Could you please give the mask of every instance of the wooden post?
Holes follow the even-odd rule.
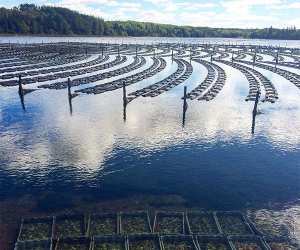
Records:
[[[23,110],[26,111],[24,100],[24,93],[22,85],[21,75],[19,75],[19,80],[18,84],[19,86],[19,90],[18,92],[19,94],[22,107]]]
[[[187,86],[184,86],[184,90],[183,103],[183,118],[182,123],[184,128],[186,116],[186,112],[188,107],[187,102]]]
[[[68,97],[69,105],[70,113],[72,116],[73,110],[72,101],[73,97],[75,97],[75,95],[73,96],[71,92],[71,81],[69,77],[68,79],[67,85],[68,89]]]
[[[172,62],[174,59],[174,52],[172,47]]]
[[[211,54],[210,62],[211,61],[212,63],[213,59],[213,55]]]
[[[232,56],[231,60],[233,63],[234,60],[233,53],[232,51]]]
[[[126,89],[126,84],[124,80],[123,82],[123,102],[124,106],[127,106],[127,102]]]
[[[70,100],[72,98],[71,89],[71,82],[69,77],[68,79],[67,85],[68,89],[68,96]]]
[[[126,88],[126,84],[124,80],[123,83],[123,119],[125,123],[126,120],[126,116],[127,118],[126,113],[127,103]]]
[[[138,49],[136,45],[136,57],[138,57]]]
[[[19,82],[18,80],[19,92],[20,96],[24,96],[23,87],[22,86],[22,82],[21,75],[19,75]]]
[[[256,50],[255,53],[253,57],[253,68],[255,66],[256,60]]]
[[[120,57],[120,47],[118,45],[118,57]]]
[[[279,58],[278,59],[279,55],[279,52],[277,51],[275,63],[275,68],[277,69],[278,62]]]
[[[257,113],[257,108],[259,100],[260,95],[260,91],[257,91],[255,102],[252,114],[252,134],[254,134],[255,128],[255,121]]]
[[[104,48],[102,44],[102,58],[104,54]]]

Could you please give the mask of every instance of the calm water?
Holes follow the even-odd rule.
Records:
[[[300,192],[300,91],[293,84],[275,74],[257,69],[273,82],[279,94],[279,101],[274,104],[260,103],[256,124],[255,134],[251,136],[251,128],[253,103],[244,101],[248,91],[248,83],[241,73],[229,67],[219,64],[225,69],[228,76],[225,86],[216,99],[210,102],[190,101],[188,109],[185,127],[182,126],[182,97],[184,84],[190,90],[203,80],[206,75],[205,68],[193,62],[194,73],[185,83],[155,98],[138,98],[128,105],[125,122],[123,118],[122,90],[98,95],[83,95],[73,99],[73,116],[70,113],[66,90],[40,90],[25,96],[26,113],[23,111],[16,88],[0,88],[0,199],[24,196],[26,194],[36,195],[47,192],[55,193],[55,200],[80,194],[87,195],[93,199],[126,197],[138,194],[174,194],[182,196],[190,204],[209,209],[231,209],[262,208],[274,203],[285,207],[289,204],[298,204]],[[94,42],[103,40],[95,38],[45,38],[1,37],[1,42],[82,41]],[[175,70],[175,66],[168,62],[168,66],[162,73],[127,88],[128,93],[157,81]],[[226,43],[256,43],[299,47],[299,41],[254,41],[225,39]],[[132,38],[122,39],[105,38],[104,40],[114,41],[150,43],[163,40],[146,38],[138,39]],[[180,42],[203,42],[203,40],[183,39]],[[222,39],[204,40],[220,43]],[[146,64],[140,71],[149,65],[149,57]]]

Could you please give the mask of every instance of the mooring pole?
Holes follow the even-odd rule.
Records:
[[[102,48],[102,58],[104,54],[104,49],[103,44],[101,48]]]
[[[24,100],[24,90],[23,92],[22,82],[21,75],[19,75],[19,82],[18,80],[19,90],[18,92],[19,94],[22,107],[23,110],[26,111]]]
[[[126,113],[127,103],[126,88],[126,84],[124,80],[123,83],[123,119],[125,123],[126,119]]]
[[[22,86],[22,82],[21,75],[19,75],[19,82],[18,80],[19,92],[20,96],[24,96],[23,87]]]
[[[275,69],[277,69],[278,62],[279,58],[279,52],[277,51],[275,65]]]
[[[233,53],[232,51],[232,56],[231,60],[233,63],[234,60]]]
[[[138,57],[138,49],[136,45],[136,57]]]
[[[187,107],[188,107],[187,104],[187,86],[184,86],[184,90],[183,103],[183,118],[182,123],[184,127],[185,124],[186,115]]]
[[[174,59],[174,52],[172,47],[172,62]]]
[[[120,57],[120,47],[118,45],[118,57]]]
[[[252,134],[254,134],[255,128],[255,121],[257,113],[257,109],[260,95],[260,91],[257,91],[255,102],[252,114]]]
[[[253,57],[253,68],[255,66],[256,60],[256,50],[255,53]]]
[[[213,59],[213,55],[211,54],[210,62],[211,61],[212,63]]]
[[[68,89],[68,96],[70,100],[72,98],[71,89],[71,81],[69,77],[68,79],[67,85]]]
[[[126,89],[126,84],[124,80],[123,82],[123,102],[124,106],[127,106],[127,102]]]
[[[73,111],[72,101],[73,97],[71,91],[71,81],[69,77],[68,80],[67,84],[68,90],[68,98],[69,104],[70,114],[72,117]]]

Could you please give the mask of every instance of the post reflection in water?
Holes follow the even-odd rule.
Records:
[[[68,100],[69,104],[70,115],[72,116],[73,112],[72,97],[70,96],[68,96]]]
[[[255,131],[255,122],[257,114],[257,109],[260,96],[260,92],[258,91],[256,95],[254,107],[252,113],[252,129],[251,131],[253,135]]]
[[[187,102],[186,98],[187,100],[187,86],[184,86],[184,90],[183,101],[183,113],[182,118],[183,116],[182,120],[182,124],[183,128],[185,126],[186,114],[188,106]]]
[[[19,95],[22,109],[24,110],[22,111],[26,111],[26,109],[24,99],[24,94],[21,92],[19,92]]]

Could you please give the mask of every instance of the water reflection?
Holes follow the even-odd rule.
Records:
[[[26,111],[24,100],[24,96],[23,92],[22,94],[23,90],[20,91],[19,89],[18,95],[19,93],[20,101],[21,105],[23,110]]]
[[[72,98],[73,100],[72,96],[69,95],[68,98],[70,113],[71,117],[73,113],[73,109]]]
[[[186,114],[188,108],[187,97],[186,99],[187,91],[187,86],[184,86],[184,90],[183,101],[183,111],[182,120],[182,124],[183,128],[185,126]]]
[[[257,114],[258,103],[259,101],[260,96],[260,92],[258,91],[256,95],[254,107],[252,113],[252,127],[251,131],[253,135],[255,131],[255,122]]]
[[[189,101],[188,106],[182,99],[183,85],[179,85],[170,91],[155,98],[139,98],[127,105],[126,94],[150,84],[174,72],[176,65],[170,63],[170,57],[167,68],[159,75],[119,90],[98,95],[81,95],[74,98],[71,89],[68,90],[68,103],[66,90],[43,90],[26,96],[27,113],[21,112],[17,88],[0,89],[0,177],[2,197],[11,197],[28,192],[40,192],[52,190],[57,193],[63,192],[67,187],[74,196],[78,190],[99,197],[117,196],[125,197],[135,193],[168,194],[179,194],[189,202],[208,208],[223,209],[258,207],[270,202],[286,203],[299,199],[300,181],[299,167],[300,123],[299,89],[275,74],[258,69],[272,81],[279,93],[279,102],[274,104],[259,103],[260,119],[253,119],[253,102],[245,102],[249,85],[245,78],[236,70],[220,64],[226,71],[228,78],[224,87],[216,99],[210,102]],[[190,89],[202,81],[206,74],[205,68],[193,62],[194,72],[190,79],[184,83]],[[255,134],[253,137],[249,128],[255,124]],[[73,112],[73,101],[76,101],[76,112]]]

